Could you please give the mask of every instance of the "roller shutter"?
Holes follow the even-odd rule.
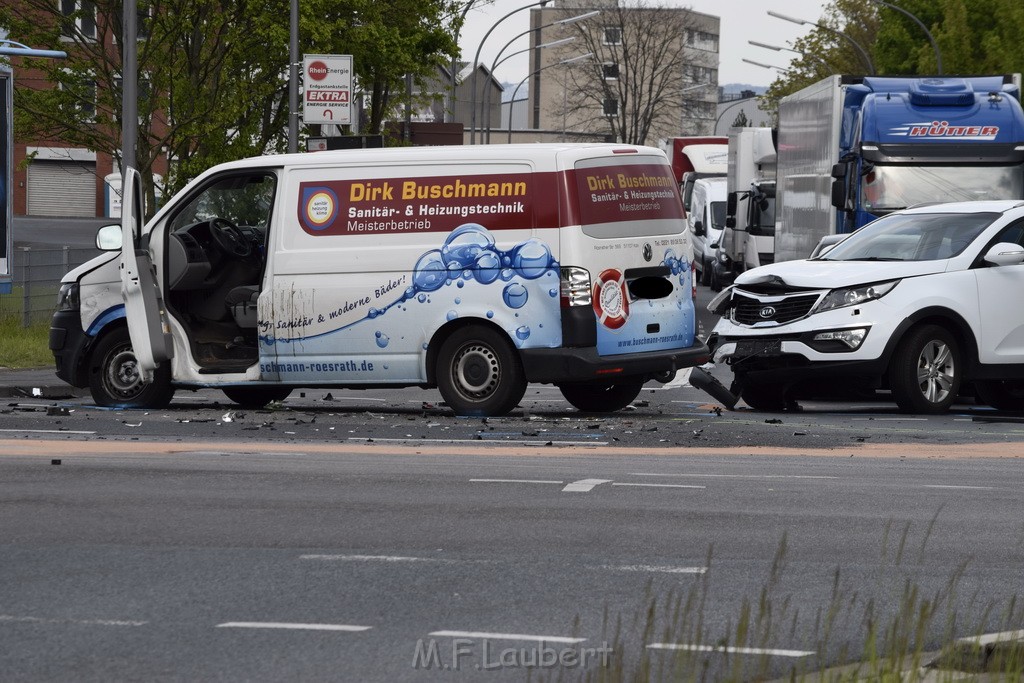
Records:
[[[58,216],[96,216],[96,162],[83,162],[36,160],[29,165],[27,175],[27,211],[29,215]]]

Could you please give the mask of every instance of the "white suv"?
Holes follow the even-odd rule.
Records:
[[[733,390],[755,409],[782,410],[797,399],[841,389],[888,389],[903,412],[936,413],[948,410],[963,383],[973,382],[977,397],[997,409],[1024,409],[1024,201],[989,201],[929,205],[892,213],[869,224],[817,258],[777,263],[744,272],[707,307],[721,317],[709,340],[717,361],[727,361],[734,373]]]

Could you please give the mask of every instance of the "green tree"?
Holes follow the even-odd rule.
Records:
[[[750,125],[748,118],[744,110],[741,110],[732,123],[730,127],[746,127]]]

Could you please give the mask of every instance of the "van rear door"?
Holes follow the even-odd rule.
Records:
[[[154,370],[163,362],[169,361],[173,356],[173,346],[165,307],[163,302],[150,252],[142,246],[141,234],[144,221],[140,175],[135,168],[125,168],[122,192],[122,244],[120,270],[122,284],[121,291],[125,306],[129,334],[137,361],[137,369],[143,381],[148,382],[152,380]]]

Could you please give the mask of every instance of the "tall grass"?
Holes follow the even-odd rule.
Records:
[[[847,586],[839,568],[833,571],[829,601],[808,620],[802,618],[782,584],[786,568],[787,540],[784,534],[756,598],[745,597],[724,628],[709,628],[706,617],[713,573],[712,550],[707,551],[707,571],[684,592],[655,595],[649,583],[641,607],[629,617],[604,615],[603,636],[614,650],[606,666],[592,666],[585,670],[550,672],[559,681],[650,683],[656,681],[825,681],[832,683],[939,681],[964,680],[964,671],[989,674],[992,680],[1024,681],[1024,651],[1018,643],[998,647],[957,644],[958,635],[1024,629],[1024,614],[1016,595],[1003,605],[984,601],[976,592],[968,597],[960,594],[968,563],[960,564],[942,586],[928,594],[914,579],[914,566],[925,562],[925,547],[936,518],[932,519],[917,555],[907,562],[910,523],[894,535],[891,521],[884,533],[877,581],[867,596]],[[785,661],[757,650],[802,649],[816,654]],[[687,650],[651,650],[646,646],[654,642],[685,645]],[[791,662],[781,669],[779,661]]]
[[[37,368],[53,366],[53,356],[48,346],[49,323],[35,323],[26,328],[22,326],[21,317],[9,316],[0,316],[0,367],[9,368]]]

